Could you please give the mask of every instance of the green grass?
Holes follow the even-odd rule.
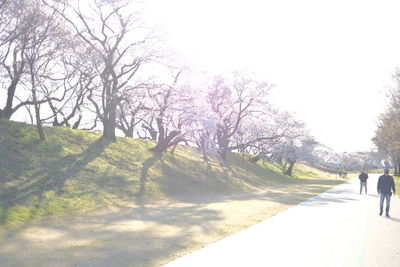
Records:
[[[201,154],[193,148],[181,146],[173,153],[167,152],[162,154],[150,152],[150,148],[155,144],[151,142],[128,138],[118,138],[118,143],[99,142],[100,134],[96,133],[59,127],[45,127],[47,141],[38,143],[38,136],[35,127],[21,123],[0,120],[0,226],[13,227],[29,222],[49,217],[76,214],[113,206],[140,205],[149,201],[165,200],[181,202],[190,201],[193,197],[209,195],[223,195],[263,188],[278,183],[292,183],[299,179],[318,179],[326,173],[303,165],[297,165],[294,169],[292,178],[284,175],[280,166],[268,163],[264,164],[260,162],[253,164],[236,154],[230,154],[226,165],[222,166],[217,160],[203,161]]]
[[[396,196],[397,194],[400,198],[400,177],[397,176],[393,176],[394,178],[396,190]]]
[[[368,173],[379,173],[383,174],[384,169],[382,168],[380,169],[374,169],[368,170]]]

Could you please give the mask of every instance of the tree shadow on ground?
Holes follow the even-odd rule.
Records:
[[[149,175],[148,173],[150,168],[158,161],[162,159],[163,154],[159,152],[152,152],[152,157],[148,158],[143,164],[143,165],[140,176],[140,183],[139,187],[138,192],[136,195],[136,203],[143,205],[146,201],[145,197],[146,189],[146,185],[147,179]]]
[[[185,203],[199,203],[222,202],[237,199],[247,200],[262,197],[257,193],[252,193],[252,186],[262,190],[266,194],[264,197],[272,201],[283,204],[291,205],[304,201],[321,193],[338,184],[335,180],[322,179],[308,180],[297,179],[285,177],[257,165],[247,162],[242,162],[239,164],[232,163],[224,167],[208,162],[190,162],[183,166],[182,160],[177,160],[174,156],[169,155],[160,160],[159,168],[164,176],[157,179],[157,183],[165,194],[171,199]],[[194,173],[186,173],[189,169]],[[270,174],[276,176],[271,179]],[[268,174],[268,179],[264,178]],[[285,192],[285,188],[290,189]],[[235,158],[235,160],[244,160]]]
[[[35,165],[31,163],[40,161],[40,154],[44,153],[47,155],[57,157],[57,159],[64,149],[60,143],[51,141],[39,142],[37,132],[32,125],[26,125],[22,123],[0,121],[0,131],[4,131],[6,135],[2,138],[0,134],[0,169],[1,171],[0,188],[6,188],[5,183],[19,183],[25,173],[33,169]],[[45,163],[43,167],[48,167]]]
[[[232,173],[239,178],[249,184],[256,187],[264,187],[277,182],[284,183],[291,183],[292,178],[288,177],[283,174],[284,170],[281,169],[282,173],[278,173],[267,166],[261,166],[255,163],[252,163],[246,160],[243,160],[240,156],[233,153],[228,154],[229,160],[226,164],[227,170]],[[265,179],[266,176],[269,179]]]
[[[62,193],[64,184],[68,179],[73,178],[92,161],[99,157],[104,150],[110,143],[108,140],[100,139],[91,144],[87,149],[80,153],[66,156],[54,161],[47,162],[46,165],[30,175],[29,180],[25,177],[21,177],[16,185],[3,192],[1,192],[0,199],[6,207],[27,202],[33,197],[42,196],[43,193],[51,190],[57,193]]]
[[[330,173],[331,174],[338,174],[339,170],[337,169],[330,168],[321,166],[315,164],[311,164],[312,167],[321,171]]]
[[[6,233],[0,242],[0,265],[7,266],[11,264],[21,266],[29,265],[33,266],[54,265],[79,266],[158,266],[164,263],[173,255],[177,257],[189,249],[200,248],[203,244],[199,236],[213,236],[215,227],[222,218],[217,211],[208,209],[203,205],[182,205],[154,206],[153,205],[135,208],[126,208],[113,212],[100,215],[71,218],[66,221],[50,221],[36,225],[26,227]]]
[[[111,212],[73,218],[63,221],[51,221],[8,232],[0,241],[0,265],[6,266],[12,263],[21,266],[28,264],[37,266],[62,264],[72,266],[159,266],[165,263],[171,256],[178,257],[193,249],[199,248],[204,244],[200,241],[208,238],[212,240],[214,233],[223,230],[224,215],[219,211],[210,208],[206,203],[225,202],[256,199],[292,205],[296,204],[309,197],[301,186],[297,186],[295,191],[292,187],[289,196],[286,189],[265,192],[236,194],[229,196],[215,196],[202,202],[181,203],[160,205],[148,204],[142,205],[135,208],[122,208]],[[342,202],[346,199],[337,199],[328,197],[323,200],[332,203]],[[146,166],[150,167],[154,159],[150,160]],[[147,174],[146,167],[143,172],[145,178]],[[23,254],[17,253],[24,250]]]
[[[161,190],[168,198],[185,203],[200,203],[214,195],[224,195],[238,191],[235,184],[230,177],[221,170],[221,166],[203,162],[188,162],[185,164],[178,160],[177,161],[173,155],[161,159],[158,168],[161,171],[162,175],[157,178],[157,183]],[[215,170],[216,167],[219,170]]]

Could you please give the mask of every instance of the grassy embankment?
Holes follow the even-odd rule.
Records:
[[[230,155],[226,166],[222,166],[216,161],[205,162],[197,151],[191,148],[180,146],[173,155],[169,152],[161,154],[148,151],[155,143],[127,138],[119,138],[117,143],[98,143],[100,134],[84,131],[55,127],[45,128],[47,141],[40,143],[34,126],[19,123],[0,120],[0,226],[11,227],[48,217],[85,213],[96,209],[117,206],[139,205],[151,201],[183,202],[195,198],[204,198],[208,196],[220,196],[265,189],[274,186],[280,187],[291,184],[307,185],[309,180],[320,181],[321,187],[295,201],[300,201],[334,186],[335,176],[307,166],[299,165],[294,169],[293,177],[284,176],[280,167],[272,164],[251,164],[235,154]]]
[[[368,170],[368,173],[378,173],[382,174],[384,170],[383,168],[379,169],[376,169]]]
[[[396,191],[396,195],[400,197],[400,177],[398,176],[393,176],[395,183]]]

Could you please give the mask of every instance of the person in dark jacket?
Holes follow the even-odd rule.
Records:
[[[360,194],[362,194],[362,190],[364,186],[365,192],[366,195],[367,193],[367,184],[368,174],[362,171],[359,176],[360,182]]]
[[[385,168],[384,173],[384,174],[380,176],[378,181],[377,188],[378,194],[380,194],[380,211],[379,215],[382,215],[383,211],[383,206],[385,199],[386,201],[386,216],[389,217],[390,202],[390,198],[393,192],[394,195],[395,193],[395,186],[393,177],[389,175],[389,170]]]

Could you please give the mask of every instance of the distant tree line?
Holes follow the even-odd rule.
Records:
[[[163,152],[170,148],[172,152],[179,143],[185,143],[197,147],[203,154],[205,161],[211,155],[225,161],[230,151],[253,155],[249,161],[269,160],[284,164],[286,173],[291,176],[294,164],[302,160],[321,161],[316,149],[319,145],[308,133],[305,125],[286,112],[273,107],[268,100],[271,84],[245,71],[213,75],[197,72],[184,65],[165,63],[172,61],[165,53],[160,39],[141,17],[141,8],[135,1],[63,0],[0,0],[0,119],[9,120],[14,117],[27,116],[31,124],[36,125],[40,140],[46,140],[44,125],[68,127],[75,129],[102,131],[102,140],[116,141],[117,132],[132,138],[141,138],[155,141],[154,151]]]
[[[399,177],[400,173],[400,69],[397,69],[393,75],[392,80],[393,82],[389,90],[388,95],[388,106],[385,112],[381,114],[375,134],[372,140],[378,148],[380,152],[387,155],[391,158],[392,164],[394,168],[394,174]]]

